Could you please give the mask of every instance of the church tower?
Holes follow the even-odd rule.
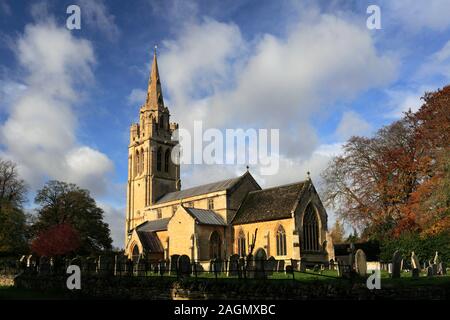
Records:
[[[173,148],[177,145],[177,141],[172,140],[172,134],[178,128],[178,124],[169,122],[170,114],[168,109],[164,104],[158,67],[156,49],[153,58],[146,100],[139,110],[139,122],[131,125],[130,132],[130,141],[128,149],[128,171],[126,217],[126,236],[137,225],[143,222],[145,209],[153,204],[162,196],[167,193],[180,190],[180,172],[179,165],[172,162],[171,153]]]

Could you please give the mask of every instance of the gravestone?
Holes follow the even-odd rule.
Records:
[[[80,257],[76,257],[74,258],[70,261],[71,266],[72,265],[76,265],[80,267],[80,270],[82,265],[81,260],[81,258]]]
[[[50,273],[50,261],[48,257],[42,256],[39,260],[39,274],[44,275],[46,275]]]
[[[438,251],[436,251],[435,254],[433,261],[433,264],[437,265],[438,264],[442,261],[441,260],[438,254]]]
[[[418,270],[420,274],[421,269],[419,260],[417,256],[414,251],[411,254],[411,265],[413,270],[415,269],[419,269]]]
[[[175,254],[170,257],[170,266],[169,271],[170,269],[170,275],[175,274],[176,276],[177,272],[178,264],[179,255]]]
[[[413,270],[412,268],[411,276],[412,274],[412,278],[419,278],[420,274],[420,273],[419,269],[415,268]]]
[[[363,250],[359,249],[358,249],[355,254],[355,265],[357,274],[362,277],[365,277],[367,273],[367,263],[366,256]]]
[[[285,261],[283,260],[279,260],[278,262],[277,260],[277,264],[276,271],[279,272],[284,272],[285,270]]]
[[[277,262],[275,258],[272,256],[268,258],[266,262],[266,266],[265,269],[268,276],[274,275],[273,274],[273,272],[276,271],[277,266]]]
[[[94,257],[88,257],[86,260],[86,270],[88,274],[95,274],[97,271],[97,259]]]
[[[329,264],[329,270],[335,270],[335,263],[333,259],[330,259]]]
[[[433,270],[431,266],[430,266],[426,268],[427,276],[427,277],[431,277],[435,274],[433,274]]]
[[[97,264],[97,274],[105,276],[113,275],[114,273],[114,264],[113,259],[111,256],[101,255],[98,257]]]
[[[293,272],[293,267],[291,265],[287,265],[289,266],[286,266],[285,271],[288,276],[288,274],[292,275],[294,271]]]
[[[186,276],[186,277],[190,276],[191,272],[191,267],[190,258],[186,255],[181,255],[178,259],[178,274],[182,276]]]
[[[115,255],[114,260],[114,275],[119,276],[117,275],[122,275],[125,273],[126,267],[126,258],[124,255],[120,254],[119,255]]]
[[[37,260],[35,256],[31,255],[30,254],[27,258],[27,267],[33,269],[35,269],[38,263],[37,264]]]
[[[141,253],[138,258],[135,271],[135,275],[140,276],[144,276],[146,275],[147,265],[147,261],[143,255]]]
[[[247,279],[248,278],[254,278],[255,276],[255,262],[253,256],[253,255],[249,254],[246,259],[246,264],[245,269]]]
[[[394,252],[392,260],[392,278],[400,278],[401,272],[402,262],[403,258],[401,253],[398,250]]]
[[[444,262],[440,262],[438,265],[438,274],[440,275],[444,275],[448,274],[446,272],[446,264]]]
[[[239,270],[239,255],[235,254],[232,254],[229,259],[228,276],[233,277],[234,277],[238,276]]]
[[[438,265],[434,263],[431,265],[431,269],[433,272],[433,276],[436,276],[438,273]]]
[[[246,262],[244,258],[239,258],[238,261],[238,277],[241,278],[243,277],[245,268]]]
[[[341,261],[338,261],[337,264],[337,269],[336,267],[337,272],[337,276],[340,277],[342,277],[343,273],[343,265]]]
[[[26,259],[27,261],[27,257],[26,255],[22,255],[20,259],[19,260],[19,265],[21,269],[25,269],[27,265]]]
[[[220,258],[216,258],[215,260],[214,258],[213,268],[214,266],[214,271],[218,273],[224,272],[223,271],[223,260]]]
[[[159,263],[159,273],[160,275],[164,275],[167,270],[167,266],[168,264],[166,260],[160,260]]]

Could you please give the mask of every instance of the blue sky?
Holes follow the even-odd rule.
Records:
[[[399,118],[402,111],[420,107],[420,96],[427,90],[434,90],[447,84],[450,76],[450,21],[446,15],[450,10],[450,1],[268,1],[161,1],[139,0],[129,3],[122,1],[0,1],[0,157],[14,160],[31,187],[30,197],[48,178],[74,182],[90,190],[104,210],[117,246],[122,246],[129,125],[137,120],[139,106],[143,103],[154,45],[158,44],[158,59],[165,101],[171,112],[172,120],[189,129],[194,120],[202,120],[205,126],[217,128],[280,128],[280,172],[273,176],[260,176],[256,167],[251,169],[261,185],[268,186],[302,180],[309,169],[316,184],[320,184],[320,173],[332,155],[339,152],[341,143],[352,135],[370,135],[378,128]],[[222,179],[242,173],[242,165],[214,166],[198,165],[182,167],[182,186],[186,187]],[[81,30],[66,30],[66,9],[72,3],[81,7]],[[366,26],[367,8],[372,3],[381,8],[381,30],[369,30]]]

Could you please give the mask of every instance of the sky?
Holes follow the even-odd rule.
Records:
[[[419,109],[423,92],[439,89],[450,82],[450,1],[434,0],[424,1],[273,1],[189,1],[137,0],[132,2],[116,1],[12,1],[0,0],[0,158],[15,160],[21,175],[30,186],[28,209],[32,211],[34,194],[49,178],[72,182],[88,189],[104,211],[116,247],[123,247],[129,130],[130,124],[137,121],[139,107],[144,103],[153,51],[156,44],[164,99],[171,113],[171,120],[191,129],[194,121],[202,121],[205,128],[230,129],[237,128],[280,129],[280,169],[275,175],[261,175],[257,166],[249,168],[261,186],[266,187],[304,180],[308,170],[316,186],[320,186],[320,175],[331,158],[341,152],[341,145],[352,135],[371,136],[378,128],[400,118],[405,111]],[[203,165],[182,165],[182,188],[220,180],[242,174],[246,165]],[[67,7],[74,4],[81,9],[81,29],[66,29]],[[366,22],[370,15],[366,12],[369,4],[380,7],[381,29],[369,29]],[[329,209],[329,225],[336,219]]]

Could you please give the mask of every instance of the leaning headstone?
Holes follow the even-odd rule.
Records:
[[[359,249],[358,249],[355,254],[355,261],[356,271],[360,277],[365,277],[367,273],[367,263],[366,256],[363,250]]]
[[[233,277],[234,277],[238,276],[239,264],[239,255],[235,254],[232,254],[229,259],[228,276]]]
[[[411,254],[411,266],[413,270],[415,269],[419,269],[418,270],[420,274],[421,269],[419,260],[417,256],[414,251]]]
[[[190,258],[186,255],[181,255],[178,259],[178,269],[179,275],[184,276],[190,276],[191,272],[191,267]]]
[[[392,271],[392,278],[400,278],[401,272],[402,262],[403,258],[401,253],[398,250],[394,252],[392,260],[392,266],[393,264]]]

